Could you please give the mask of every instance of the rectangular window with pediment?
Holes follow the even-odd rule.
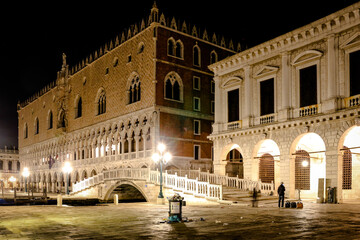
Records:
[[[350,70],[350,96],[354,96],[360,94],[360,50],[358,51],[356,51],[349,54]]]
[[[265,80],[260,82],[260,105],[261,115],[266,115],[274,113],[274,78],[270,78],[272,79]]]
[[[317,104],[317,65],[311,65],[313,66],[306,67],[299,70],[300,86],[300,107],[303,107]]]
[[[239,119],[239,89],[235,89],[227,92],[228,102],[228,122],[232,122],[240,120]]]

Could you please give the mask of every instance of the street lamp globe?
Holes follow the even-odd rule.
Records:
[[[302,163],[303,168],[304,167],[307,167],[309,164],[310,163],[306,160],[305,159]]]
[[[158,153],[154,153],[152,156],[152,160],[156,163],[158,163],[160,159],[160,155]]]
[[[13,183],[16,182],[16,178],[13,176],[12,175],[9,179],[9,181]]]
[[[62,167],[63,172],[68,174],[72,172],[73,168],[71,166],[70,162],[65,162],[63,169]]]
[[[30,173],[28,168],[26,167],[23,169],[22,176],[26,178],[29,177]]]
[[[166,148],[165,144],[161,143],[159,143],[158,146],[158,150],[161,154],[162,153],[164,152]]]

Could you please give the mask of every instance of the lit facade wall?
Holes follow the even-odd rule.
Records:
[[[211,153],[212,142],[206,138],[211,132],[213,117],[212,105],[214,98],[211,88],[213,74],[207,67],[211,61],[219,60],[235,53],[233,43],[220,38],[214,34],[209,37],[207,31],[200,31],[196,26],[185,23],[178,27],[175,20],[167,21],[164,15],[154,6],[147,21],[136,24],[74,66],[69,66],[64,55],[63,64],[55,82],[40,90],[38,94],[18,105],[19,123],[19,141],[20,161],[31,170],[30,180],[40,189],[46,186],[49,191],[62,191],[64,178],[61,168],[64,161],[70,161],[74,169],[71,178],[72,182],[89,177],[93,171],[98,173],[106,169],[124,167],[155,167],[151,156],[158,142],[170,143],[169,150],[174,156],[172,161],[165,167],[172,168],[200,168],[208,170],[212,168]],[[177,95],[166,97],[166,81],[170,75],[172,81],[178,80],[181,98],[177,99]],[[174,41],[173,52],[169,52],[169,40]],[[198,50],[197,63],[194,62],[194,48]],[[194,87],[194,76],[198,79],[199,86]],[[196,145],[199,152],[195,160],[194,151]],[[197,101],[198,107],[194,109],[194,97]],[[195,133],[195,122],[200,125]]]
[[[359,71],[354,65],[359,64],[360,36],[359,2],[317,21],[237,54],[210,66],[215,75],[215,122],[213,126],[213,132],[209,138],[214,144],[214,173],[226,174],[226,156],[235,144],[243,157],[243,177],[259,181],[259,164],[261,144],[264,140],[271,140],[276,143],[276,147],[271,147],[266,151],[275,157],[275,181],[276,187],[283,181],[287,188],[286,196],[297,197],[298,191],[295,187],[296,164],[297,150],[306,150],[310,156],[310,190],[301,190],[302,197],[323,200],[323,189],[329,186],[338,188],[337,193],[339,200],[360,198],[360,185],[353,182],[352,190],[342,190],[343,172],[342,166],[343,142],[349,131],[359,125],[360,92],[358,86]],[[308,134],[316,134],[317,140],[309,148],[302,144]],[[360,145],[353,142],[352,156],[356,159],[360,150]],[[353,161],[353,180],[357,179],[357,163]],[[323,178],[327,179],[325,183],[321,182]]]

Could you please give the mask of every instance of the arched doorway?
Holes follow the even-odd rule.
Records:
[[[280,171],[280,151],[278,146],[275,141],[269,139],[265,139],[256,144],[253,151],[252,177],[255,180],[260,180],[265,183],[272,183],[276,186],[280,185],[281,180]]]
[[[338,196],[339,201],[359,199],[360,197],[360,184],[354,184],[360,181],[360,126],[354,126],[345,131],[345,132],[340,139],[338,147],[339,148],[338,167]]]
[[[315,199],[319,202],[324,202],[326,193],[326,172],[326,157],[325,152],[326,150],[324,141],[317,133],[306,133],[297,137],[291,146],[290,151],[291,160],[290,165],[290,197],[294,198],[311,199]]]
[[[233,149],[231,149],[228,153],[225,160],[227,162],[226,165],[226,175],[227,173],[229,177],[233,177],[244,178],[243,165],[243,157],[239,150],[235,148]]]

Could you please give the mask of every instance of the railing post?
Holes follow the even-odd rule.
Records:
[[[206,181],[210,183],[210,174],[208,169],[207,171],[207,180]]]
[[[196,178],[195,183],[196,187],[195,188],[195,193],[198,194],[198,178]]]
[[[178,179],[177,174],[177,172],[175,172],[175,179],[174,177],[175,181],[175,188],[177,188]]]
[[[185,192],[187,189],[187,179],[188,179],[186,174],[185,177]]]
[[[220,185],[220,193],[219,200],[223,200],[223,187],[224,186]]]

